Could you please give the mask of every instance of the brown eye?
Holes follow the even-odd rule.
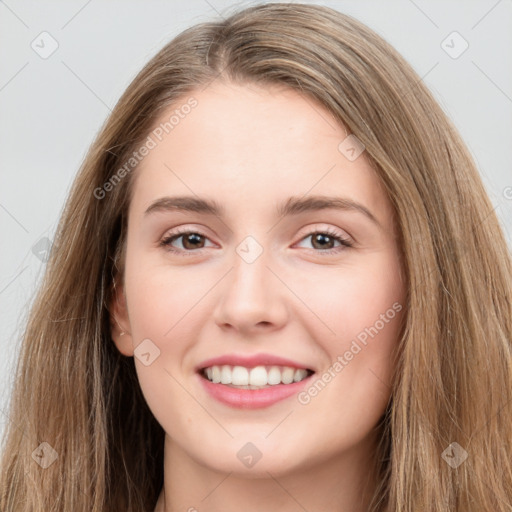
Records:
[[[180,235],[183,239],[183,247],[186,249],[192,249],[203,248],[204,244],[203,236],[197,233],[191,233],[184,235]],[[200,243],[202,239],[202,244]]]
[[[334,244],[336,239],[330,235],[323,233],[317,233],[310,235],[312,238],[312,244],[315,248],[320,249],[329,249],[334,248]],[[318,244],[318,246],[315,245]]]
[[[309,240],[312,247],[318,254],[325,255],[334,254],[347,249],[353,247],[353,242],[336,232],[332,232],[328,229],[311,232],[300,241],[302,242]]]
[[[196,250],[200,250],[206,247],[205,243],[208,238],[200,233],[191,231],[185,231],[177,233],[171,234],[160,241],[160,245],[165,247],[172,252],[192,253]],[[181,239],[181,247],[175,245],[175,242]]]

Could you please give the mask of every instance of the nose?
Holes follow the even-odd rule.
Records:
[[[288,313],[286,299],[286,288],[282,281],[276,276],[276,271],[270,268],[265,250],[255,261],[249,263],[235,253],[233,260],[233,267],[224,279],[218,291],[219,300],[214,312],[214,320],[219,327],[224,330],[233,330],[244,336],[277,330],[287,323]]]

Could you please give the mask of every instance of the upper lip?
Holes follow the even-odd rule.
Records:
[[[233,366],[241,366],[251,368],[258,366],[281,366],[292,367],[292,368],[313,370],[306,365],[286,358],[265,353],[257,353],[259,354],[246,355],[228,354],[206,360],[202,362],[196,367],[196,371],[201,371],[206,368],[214,366],[230,365]]]

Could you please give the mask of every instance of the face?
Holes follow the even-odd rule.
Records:
[[[341,460],[350,453],[369,454],[375,441],[372,432],[388,404],[404,294],[393,212],[385,192],[364,153],[351,152],[346,132],[323,107],[291,90],[219,83],[191,95],[198,103],[167,133],[151,136],[156,143],[138,167],[129,212],[125,267],[122,285],[110,310],[126,334],[121,336],[116,326],[111,334],[120,352],[134,358],[139,381],[148,405],[167,434],[166,439],[178,451],[208,469],[249,474],[285,474],[330,460]],[[156,124],[167,122],[175,105]]]

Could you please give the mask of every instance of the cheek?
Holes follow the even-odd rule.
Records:
[[[147,263],[133,258],[132,262],[127,262],[125,280],[131,331],[135,348],[134,358],[140,386],[150,409],[161,424],[168,425],[180,410],[179,421],[187,421],[186,415],[190,410],[190,397],[180,384],[183,380],[183,374],[190,372],[190,359],[188,355],[193,346],[193,340],[197,338],[190,330],[199,328],[201,324],[197,319],[197,315],[201,310],[201,303],[196,304],[205,291],[200,280],[185,279],[181,271]],[[149,352],[157,355],[147,367],[139,356],[138,345],[142,347],[145,342]]]
[[[323,336],[318,336],[317,341],[327,354],[331,366],[337,363],[330,371],[335,375],[333,388],[348,390],[361,397],[367,396],[369,391],[380,390],[384,398],[389,394],[394,366],[394,358],[397,347],[404,307],[404,288],[400,279],[398,261],[391,252],[389,257],[377,256],[367,265],[360,269],[354,267],[339,273],[337,277],[329,280],[329,293],[316,293],[310,296],[311,302],[320,314],[323,323],[333,332],[323,329]],[[320,332],[318,326],[315,332]]]
[[[392,256],[376,255],[363,265],[337,268],[333,268],[331,272],[317,273],[315,279],[306,284],[303,280],[297,281],[296,286],[309,309],[318,314],[308,327],[319,335],[319,341],[324,339],[328,353],[336,353],[343,348],[346,341],[359,335],[363,342],[368,329],[374,332],[373,327],[382,332],[381,340],[387,337],[393,338],[394,327],[398,323],[395,318],[403,307],[404,294],[397,262]]]
[[[201,281],[185,279],[179,270],[166,268],[155,265],[137,264],[135,257],[130,267],[127,261],[126,274],[126,289],[131,329],[135,347],[142,342],[148,344],[148,352],[157,354],[150,365],[145,365],[142,358],[134,356],[135,365],[141,390],[150,409],[157,420],[173,438],[188,430],[193,418],[201,415],[201,410],[195,410],[195,402],[191,401],[183,381],[183,374],[190,371],[187,356],[195,338],[190,332],[191,327],[202,325],[194,319],[201,307],[193,307],[197,302],[201,292],[204,296],[204,284],[201,288]]]
[[[134,257],[131,262],[127,262],[126,273],[126,291],[128,299],[128,307],[132,331],[138,340],[148,337],[153,338],[167,345],[169,340],[174,340],[172,345],[176,346],[176,338],[183,339],[183,336],[176,336],[194,322],[189,321],[194,315],[195,306],[205,293],[204,281],[196,275],[192,280],[190,271],[186,272],[184,268],[173,268],[160,262],[153,262],[150,257],[145,259]]]

